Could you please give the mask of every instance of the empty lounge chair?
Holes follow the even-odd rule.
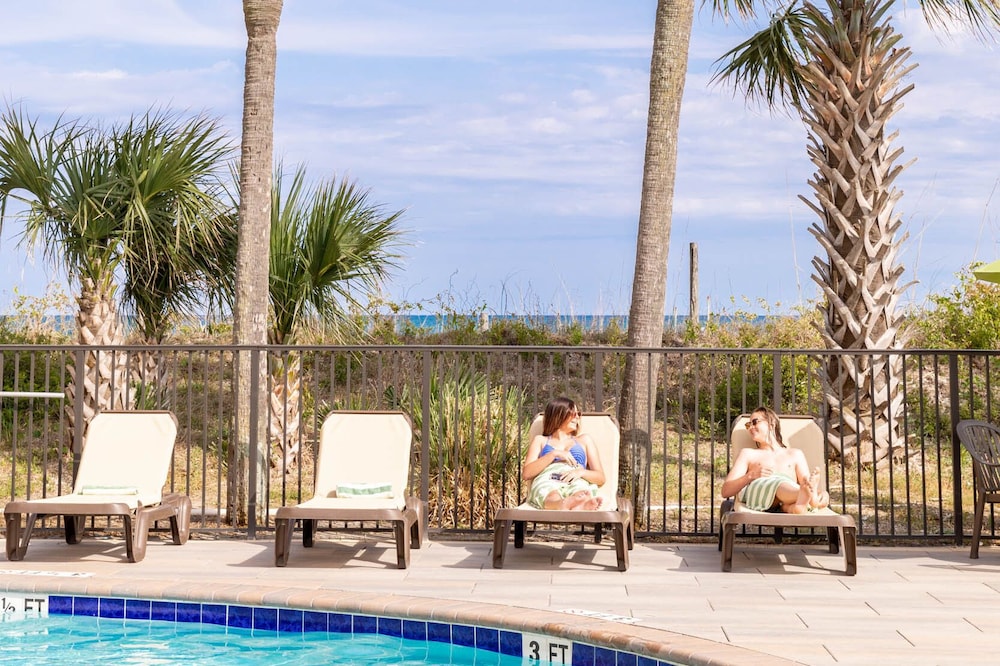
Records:
[[[80,543],[87,516],[121,517],[124,525],[127,557],[130,562],[140,562],[145,555],[149,530],[155,520],[169,519],[173,542],[179,546],[187,542],[192,504],[187,496],[179,494],[161,494],[170,468],[177,431],[176,418],[168,411],[106,411],[95,416],[88,428],[72,493],[48,498],[12,501],[5,505],[7,558],[13,561],[24,559],[36,521],[51,516],[62,516],[67,544]],[[22,528],[22,516],[27,518]]]

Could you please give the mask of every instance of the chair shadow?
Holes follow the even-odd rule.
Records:
[[[396,551],[395,544],[391,541],[376,540],[366,534],[358,533],[356,540],[352,541],[355,535],[351,533],[334,533],[338,538],[333,538],[321,532],[316,534],[313,547],[303,547],[300,531],[293,535],[290,552],[286,568],[305,569],[321,569],[358,567],[373,568],[369,565],[381,565],[389,569],[397,570]],[[261,541],[262,548],[260,552],[241,562],[228,565],[235,567],[257,568],[262,567],[275,567],[274,539],[269,542]]]

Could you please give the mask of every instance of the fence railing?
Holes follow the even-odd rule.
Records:
[[[554,395],[568,395],[586,410],[618,413],[628,354],[659,359],[657,373],[637,379],[656,396],[651,413],[620,415],[642,436],[623,439],[626,459],[643,467],[621,471],[641,480],[637,537],[713,537],[718,533],[719,489],[731,462],[729,443],[733,419],[763,403],[781,412],[812,414],[827,433],[841,431],[845,418],[868,419],[854,409],[870,396],[846,394],[832,401],[820,370],[837,360],[879,368],[893,381],[872,384],[872,394],[891,383],[899,393],[893,408],[889,456],[867,462],[863,454],[831,455],[827,471],[834,508],[856,516],[860,538],[872,541],[960,540],[970,531],[974,481],[970,463],[954,436],[954,426],[961,417],[998,421],[1000,352],[911,350],[839,354],[818,350],[560,347],[373,346],[262,347],[186,346],[91,348],[69,346],[1,346],[0,351],[0,499],[35,498],[68,492],[83,443],[80,429],[67,426],[66,411],[82,423],[84,391],[66,392],[66,386],[103,381],[87,355],[124,355],[130,369],[129,401],[133,408],[171,409],[179,420],[179,433],[168,488],[193,498],[195,530],[237,530],[252,535],[271,526],[275,509],[310,498],[318,431],[327,412],[338,409],[401,409],[412,417],[415,435],[411,488],[428,502],[431,532],[487,533],[497,507],[518,502],[527,491],[519,473],[530,418]],[[249,525],[231,526],[227,520],[231,449],[236,446],[234,370],[242,353],[269,370],[262,384],[270,409],[250,410],[253,418],[267,421],[250,429],[249,460],[265,457],[270,463],[250,489]],[[831,434],[830,452],[846,447]],[[997,536],[992,514],[984,532]]]

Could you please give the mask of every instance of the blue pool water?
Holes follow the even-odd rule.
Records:
[[[64,665],[87,663],[113,663],[117,665],[178,664],[218,665],[383,664],[419,665],[436,664],[463,664],[513,666],[523,663],[520,658],[479,649],[432,641],[420,641],[378,634],[350,634],[321,632],[291,633],[252,630],[197,623],[111,619],[53,615],[46,618],[28,619],[0,624],[0,663]]]
[[[108,662],[118,665],[199,664],[414,664],[472,664],[486,666],[544,665],[601,666],[674,666],[674,662],[660,660],[553,636],[442,621],[380,616],[346,612],[250,606],[213,602],[179,601],[9,592],[0,593],[0,629],[0,663],[65,665]]]

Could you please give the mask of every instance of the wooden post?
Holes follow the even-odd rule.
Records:
[[[699,319],[698,302],[698,252],[697,243],[689,243],[690,259],[689,287],[690,291],[689,310],[689,322],[696,326],[700,325]]]

